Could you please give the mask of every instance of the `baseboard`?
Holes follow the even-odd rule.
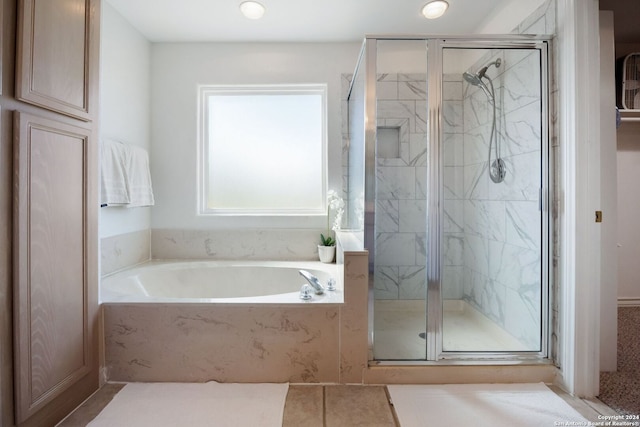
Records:
[[[618,298],[618,305],[619,307],[636,306],[640,306],[640,298],[625,297],[622,297]]]

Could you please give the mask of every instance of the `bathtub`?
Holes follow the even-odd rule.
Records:
[[[100,303],[229,303],[252,304],[308,304],[327,303],[340,304],[344,302],[342,281],[342,266],[333,264],[324,264],[319,262],[233,261],[152,261],[142,265],[104,277],[101,282],[100,291]],[[307,282],[298,272],[303,268],[318,277],[325,288],[330,277],[336,281],[336,290],[319,295],[314,294],[311,300],[300,300],[299,295],[301,286]]]
[[[104,277],[101,284],[101,315],[103,347],[102,379],[106,381],[141,382],[273,382],[316,383],[361,382],[363,369],[367,366],[367,348],[368,254],[355,253],[347,256],[344,264],[323,264],[319,262],[195,261],[155,261]],[[335,277],[337,290],[314,296],[310,301],[299,299],[299,290],[305,279],[297,273],[300,268],[313,272],[324,284],[329,277]]]

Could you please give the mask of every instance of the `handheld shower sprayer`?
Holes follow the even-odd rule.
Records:
[[[500,157],[500,153],[497,136],[496,127],[496,111],[494,87],[492,79],[486,75],[488,69],[492,66],[499,68],[503,62],[500,57],[494,61],[489,63],[480,69],[474,74],[467,72],[463,72],[463,77],[468,83],[481,89],[487,97],[488,101],[492,106],[493,112],[493,117],[490,137],[489,140],[489,157],[488,161],[489,167],[489,173],[491,180],[495,183],[499,183],[503,181],[506,175],[506,167],[505,163]],[[495,160],[491,163],[491,155],[492,145],[495,149]],[[483,79],[486,79],[489,83],[490,88],[484,83]]]
[[[474,74],[468,72],[464,72],[463,75],[464,79],[469,83],[474,86],[480,87],[483,91],[487,97],[490,103],[494,104],[495,101],[493,91],[490,91],[486,84],[482,81],[483,77],[490,81],[489,77],[485,75],[487,71],[490,66],[500,67],[502,62],[501,58],[497,58],[496,60],[488,64],[480,69]]]

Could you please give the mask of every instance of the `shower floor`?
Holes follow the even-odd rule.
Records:
[[[426,341],[418,335],[425,331],[426,317],[425,302],[421,300],[376,300],[375,304],[374,327],[374,357],[378,360],[426,360]],[[447,351],[484,352],[507,351],[525,351],[525,347],[513,337],[463,300],[446,300],[444,304],[443,321],[443,349]]]

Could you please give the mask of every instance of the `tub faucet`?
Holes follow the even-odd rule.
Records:
[[[322,294],[324,293],[324,289],[319,280],[316,276],[305,270],[299,270],[299,274],[303,276],[314,289],[316,294]]]

